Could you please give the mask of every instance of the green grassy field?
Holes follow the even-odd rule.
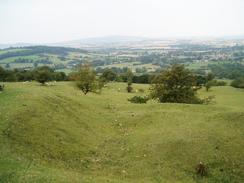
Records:
[[[215,103],[207,105],[161,104],[151,101],[146,104],[133,104],[127,101],[130,96],[146,94],[137,93],[128,94],[125,90],[126,85],[122,83],[111,83],[99,94],[90,93],[86,96],[76,89],[72,82],[58,82],[48,86],[40,86],[37,82],[29,83],[6,83],[6,90],[0,94],[0,182],[38,182],[42,183],[51,182],[62,182],[103,183],[107,182],[120,183],[189,183],[198,182],[241,183],[244,179],[244,132],[244,90],[235,89],[228,86],[211,88],[211,92],[200,91],[199,95],[202,97],[215,94]],[[195,175],[195,167],[201,161],[208,166],[208,175],[202,178]],[[136,89],[142,88],[147,91],[149,85],[132,85]]]

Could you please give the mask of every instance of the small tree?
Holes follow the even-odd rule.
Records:
[[[5,70],[3,70],[5,69],[0,66],[0,81],[5,81],[6,79],[7,74]]]
[[[125,74],[127,83],[132,83],[133,77],[134,76],[132,71],[130,70],[132,69],[128,69],[126,73]]]
[[[126,73],[127,87],[128,88],[126,88],[128,93],[131,93],[133,89],[132,84],[133,74],[131,70],[129,68]]]
[[[80,88],[85,95],[89,92],[96,90],[97,89],[96,85],[97,87],[96,81],[97,83],[95,71],[88,65],[81,65],[79,68],[75,78],[77,87]]]
[[[206,81],[212,81],[215,77],[213,73],[211,72],[209,72],[206,76]]]
[[[212,86],[213,86],[211,81],[208,81],[205,85],[206,91],[209,91]]]
[[[52,75],[54,71],[50,68],[47,66],[43,66],[38,68],[35,70],[35,80],[42,84],[43,86],[47,81],[51,81],[52,79]]]
[[[126,88],[128,93],[131,93],[133,89],[132,84],[132,82],[128,82],[127,84],[127,88]]]
[[[113,81],[116,80],[117,76],[117,74],[113,71],[110,69],[106,69],[102,74],[101,76],[101,80],[103,80],[107,82],[109,81]]]
[[[63,72],[54,72],[53,74],[55,82],[56,81],[63,81],[67,80],[67,77],[65,73]]]
[[[34,68],[37,68],[38,67],[38,63],[36,62],[34,62],[33,65]]]
[[[8,62],[5,66],[6,69],[10,69],[10,64]]]
[[[196,96],[196,92],[198,88],[196,86],[196,79],[195,77],[189,70],[185,69],[183,65],[173,65],[170,69],[162,71],[160,74],[153,79],[153,83],[150,90],[151,90],[151,97],[155,99],[159,99],[160,102],[165,103],[163,102],[178,103],[201,103],[201,100]]]
[[[213,82],[214,77],[215,77],[213,73],[211,73],[211,72],[207,74],[206,77],[206,81],[205,85],[206,91],[210,91],[209,90],[213,85],[212,80]]]

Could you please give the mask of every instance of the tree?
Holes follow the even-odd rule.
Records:
[[[110,81],[112,81],[116,80],[117,76],[117,75],[114,71],[110,69],[105,69],[107,70],[104,70],[101,76],[101,79],[107,82]]]
[[[151,97],[158,100],[163,103],[165,102],[176,103],[201,103],[201,100],[196,96],[196,92],[198,88],[196,88],[196,77],[188,70],[182,65],[173,65],[170,69],[162,71],[159,75],[154,77],[152,85],[150,89],[151,91]]]
[[[51,81],[53,79],[52,76],[52,75],[54,71],[50,68],[47,66],[41,66],[43,67],[38,67],[35,71],[35,80],[42,84],[43,86],[47,81]]]
[[[208,81],[205,85],[206,91],[209,91],[210,89],[213,85],[212,86],[212,81]]]
[[[211,72],[209,72],[206,76],[206,81],[212,81],[215,77],[213,73]]]
[[[76,74],[75,78],[77,87],[80,88],[85,95],[89,92],[93,91],[97,89],[97,83],[95,71],[88,65],[82,65],[78,68],[78,72]]]
[[[133,75],[132,71],[129,69],[128,69],[125,76],[126,76],[127,85],[127,89],[126,87],[128,93],[131,93],[133,89],[132,85]]]
[[[6,72],[0,65],[0,81],[5,81],[6,76]]]
[[[205,85],[206,91],[210,91],[209,90],[213,85],[212,80],[213,82],[214,77],[215,77],[213,73],[211,73],[211,72],[207,74],[206,77],[206,81]]]
[[[65,73],[63,72],[54,72],[53,74],[55,81],[63,81],[67,80],[67,77]]]
[[[126,88],[128,93],[131,93],[133,89],[132,84],[132,82],[130,81],[128,82],[127,83],[127,88]]]
[[[34,62],[33,65],[34,68],[37,68],[38,67],[38,63],[36,62]]]
[[[5,66],[6,69],[9,69],[10,68],[10,64],[8,62]]]
[[[132,73],[131,69],[128,69],[125,75],[126,77],[127,84],[128,83],[132,83],[133,77],[133,71]]]

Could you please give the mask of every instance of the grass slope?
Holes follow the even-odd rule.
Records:
[[[163,182],[167,183],[177,182],[181,183],[202,182],[241,182],[244,177],[243,135],[244,129],[244,91],[228,87],[216,87],[209,92],[201,91],[200,96],[216,95],[216,103],[209,105],[163,104],[152,102],[146,104],[131,104],[126,99],[136,94],[129,94],[124,90],[126,85],[122,83],[109,84],[103,91],[101,95],[89,93],[86,97],[69,82],[60,82],[50,86],[41,86],[36,83],[7,83],[5,92],[0,94],[0,182],[89,182],[140,183]],[[204,178],[195,176],[195,166],[201,161],[208,165],[208,176]],[[137,89],[142,88],[147,89],[148,85],[133,85]]]

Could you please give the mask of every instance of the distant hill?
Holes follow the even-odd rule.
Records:
[[[129,43],[134,42],[138,42],[142,41],[151,40],[151,39],[145,37],[133,36],[106,36],[102,37],[93,37],[75,40],[66,41],[54,43],[37,44],[25,43],[4,44],[0,44],[0,49],[4,49],[12,47],[17,47],[36,46],[42,45],[51,46],[70,47],[80,48],[82,47],[86,47],[86,45],[98,45],[100,46],[110,44]]]
[[[1,54],[0,55],[0,60],[3,59],[11,57],[20,56],[27,56],[37,54],[56,54],[61,56],[65,56],[66,55],[70,52],[78,52],[85,53],[86,51],[80,49],[74,48],[57,47],[43,46],[30,46],[28,47],[23,47],[7,49],[4,50],[5,52]],[[21,51],[19,50],[22,49]]]
[[[12,44],[0,44],[0,49],[4,49],[12,47],[14,48],[15,47],[22,47],[31,46],[35,46],[33,44],[27,43],[16,43]]]
[[[94,45],[98,46],[118,44],[126,43],[139,42],[144,41],[151,40],[151,39],[143,37],[131,36],[107,36],[103,37],[94,37],[82,39],[70,41],[68,41],[56,43],[50,44],[56,46],[74,47],[84,47],[87,45]]]
[[[25,47],[18,47],[12,48],[0,49],[0,66],[10,69],[18,68],[21,69],[29,69],[33,68],[37,66],[47,65],[54,68],[58,70],[61,69],[73,68],[73,67],[82,62],[81,58],[87,54],[87,51],[83,50],[84,49],[72,48],[61,47],[47,46],[29,46]]]

